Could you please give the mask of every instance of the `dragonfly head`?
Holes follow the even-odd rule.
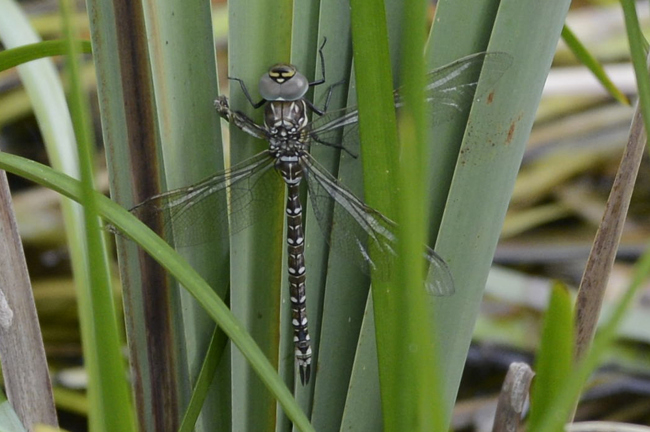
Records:
[[[293,101],[301,99],[305,94],[309,88],[309,82],[306,77],[299,72],[295,66],[283,63],[274,65],[268,70],[267,74],[263,75],[259,82],[259,91],[261,96],[268,101]]]

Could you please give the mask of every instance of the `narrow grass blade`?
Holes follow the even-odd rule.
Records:
[[[535,366],[536,379],[531,394],[531,409],[528,424],[529,430],[537,430],[541,419],[548,411],[550,405],[560,389],[564,386],[573,369],[573,351],[574,347],[573,322],[573,308],[571,296],[564,285],[556,282],[553,287],[549,304],[544,320],[541,342],[538,350]]]
[[[66,41],[60,40],[53,40],[51,41],[39,42],[10,49],[0,52],[0,72],[8,69],[37,59],[65,54]],[[92,52],[90,41],[79,40],[79,52],[88,53]]]
[[[87,267],[88,278],[86,290],[79,290],[79,300],[85,363],[90,381],[90,401],[94,406],[90,413],[92,424],[102,431],[135,431],[135,418],[126,377],[127,373],[121,350],[121,343],[109,268],[106,240],[101,230],[97,198],[94,187],[94,148],[89,117],[89,108],[82,89],[79,67],[77,47],[75,41],[76,31],[72,23],[72,2],[65,0],[60,3],[68,58],[68,70],[70,78],[70,107],[77,144],[81,183],[81,196],[84,212],[85,245],[89,258],[84,262]]]
[[[602,65],[597,61],[580,41],[567,25],[564,25],[562,32],[562,37],[569,48],[582,64],[588,67],[609,93],[610,95],[621,103],[626,105],[630,105],[630,102],[626,95],[622,93],[608,77]]]
[[[359,131],[362,144],[366,201],[391,219],[400,214],[392,192],[397,183],[398,173],[394,166],[399,157],[397,149],[397,131],[394,102],[392,91],[393,85],[388,48],[388,33],[383,2],[351,1],[351,8],[355,71],[359,109]],[[395,284],[402,281],[399,271],[386,282],[373,281],[372,286],[380,375],[384,431],[404,430],[404,420],[414,412],[399,413],[400,404],[395,400],[399,395],[401,365],[403,353],[400,349],[400,325],[395,321],[400,318],[396,312],[401,304],[399,297],[405,294],[399,290],[410,287],[399,287]],[[419,430],[421,418],[410,418],[415,429]]]
[[[626,29],[630,46],[631,55],[637,81],[641,109],[646,130],[650,124],[650,77],[647,72],[648,72],[645,45],[646,47],[646,41],[641,31],[639,21],[636,12],[636,6],[634,2],[629,0],[621,0],[621,3],[625,19]]]
[[[195,426],[207,397],[209,389],[213,382],[216,371],[228,341],[226,336],[220,328],[216,326],[200,371],[195,381],[195,386],[192,393],[192,396],[182,420],[179,432],[191,432],[195,430]]]
[[[354,363],[373,363],[376,372],[376,352],[359,352],[359,342],[362,320],[368,299],[369,278],[338,252],[333,249],[324,265],[329,271],[324,270],[320,279],[326,280],[323,303],[323,318],[318,349],[319,366],[315,389],[312,422],[319,431],[338,431],[341,426],[341,418],[346,416],[346,399],[360,397],[366,402],[379,401],[378,397],[368,398],[366,394],[356,394],[370,386],[379,389],[378,374],[351,374]],[[349,17],[349,5],[347,1],[336,1],[323,4],[321,16],[321,34],[328,37],[328,44],[324,47],[328,80],[334,84],[347,76],[347,80],[335,89],[329,110],[356,105],[356,83],[354,75],[350,76],[352,52]],[[359,197],[364,197],[362,155],[355,158],[345,152],[339,152],[332,149],[314,147],[311,152],[345,185]],[[395,70],[399,64],[401,19],[403,4],[397,0],[385,3],[392,66]],[[320,240],[319,230],[308,219],[308,241],[312,245]],[[315,90],[315,102],[323,100],[320,96],[326,88]],[[380,407],[378,403],[370,412],[377,415],[381,423]],[[336,230],[338,222],[335,217],[331,226]],[[307,252],[315,250],[311,245]],[[365,331],[375,332],[373,327]],[[365,379],[374,379],[371,384]],[[326,230],[325,239],[330,234]],[[354,416],[361,413],[350,413]]]
[[[395,371],[396,385],[394,389],[382,389],[393,399],[391,405],[397,414],[395,430],[441,430],[445,428],[443,394],[441,381],[436,330],[430,323],[431,318],[427,292],[423,288],[426,272],[422,244],[428,233],[426,222],[426,181],[429,177],[428,164],[430,150],[425,102],[425,62],[424,55],[426,2],[407,2],[404,7],[401,44],[402,48],[400,92],[404,100],[404,107],[400,110],[398,121],[400,144],[398,171],[397,219],[399,240],[397,246],[399,251],[396,269],[396,286],[400,291],[393,299],[395,308],[400,311],[391,325],[397,332],[392,350],[401,353],[400,368]]]

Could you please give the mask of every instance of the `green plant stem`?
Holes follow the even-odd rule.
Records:
[[[621,0],[621,5],[623,10],[630,48],[632,60],[637,81],[638,91],[644,123],[647,131],[650,121],[650,77],[648,74],[648,69],[646,63],[645,39],[640,29],[638,18],[636,12],[636,6],[634,2],[630,0]]]
[[[359,110],[359,128],[364,168],[364,180],[366,201],[393,220],[399,211],[391,193],[397,179],[395,165],[398,158],[394,101],[392,95],[393,82],[390,67],[386,21],[383,2],[355,0],[350,2],[355,72]],[[384,282],[373,280],[372,291],[375,318],[384,428],[387,432],[410,429],[400,429],[399,405],[396,399],[399,394],[400,379],[399,370],[403,352],[399,351],[401,334],[399,320],[402,312],[399,299],[401,292],[394,288],[401,279],[393,274],[392,280]]]
[[[89,397],[94,409],[90,410],[91,422],[99,431],[135,431],[135,419],[126,377],[126,369],[121,353],[121,347],[113,297],[105,242],[101,231],[93,175],[93,144],[88,114],[89,110],[82,89],[78,61],[78,47],[74,39],[75,31],[71,19],[72,8],[70,0],[62,0],[61,6],[68,56],[68,66],[71,84],[70,105],[75,133],[77,138],[81,180],[81,199],[84,206],[84,221],[86,237],[87,263],[89,280],[79,286],[86,288],[79,290],[79,303],[84,341],[84,358],[90,380]]]
[[[0,52],[0,72],[27,62],[42,58],[66,54],[68,42],[65,40],[50,40],[52,41],[39,42],[25,45]],[[87,54],[92,53],[90,41],[82,40],[75,41],[79,44],[78,52]]]

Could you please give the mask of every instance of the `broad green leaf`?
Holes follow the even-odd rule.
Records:
[[[435,249],[448,263],[455,280],[456,290],[453,296],[435,299],[434,314],[443,358],[441,362],[444,380],[446,411],[450,415],[457,393],[483,291],[519,167],[570,2],[566,0],[539,2],[528,0],[475,3],[446,1],[439,2],[429,48],[430,59],[437,66],[476,52],[503,53],[510,61],[487,62],[483,69],[466,128],[462,118],[434,127],[434,148],[430,163],[432,173],[430,206],[433,234],[439,228]],[[458,22],[477,26],[473,32],[458,31]],[[494,69],[503,73],[494,77]]]
[[[283,352],[280,348],[281,321],[290,317],[280,317],[282,299],[288,302],[288,286],[282,287],[282,281],[285,276],[285,243],[282,238],[285,212],[283,199],[278,199],[269,206],[251,205],[250,212],[257,223],[231,237],[231,305],[233,312],[245,325],[275,368],[280,367],[280,357]],[[261,99],[257,91],[257,82],[272,64],[290,62],[293,2],[285,0],[270,2],[263,0],[245,0],[229,3],[229,76],[244,80],[255,103]],[[276,425],[276,402],[247,364],[237,350],[232,350],[232,382],[233,430],[269,430]],[[230,125],[231,165],[240,162],[267,147],[268,143],[253,139],[234,125]],[[254,110],[236,81],[230,80],[230,108],[244,112],[256,121],[260,121],[263,109]],[[292,389],[296,375],[293,362],[283,362],[281,374]],[[285,186],[279,176],[274,176],[271,189],[274,196],[282,197]]]

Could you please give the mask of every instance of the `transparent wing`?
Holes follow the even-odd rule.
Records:
[[[474,98],[480,76],[486,84],[485,88],[490,89],[510,66],[512,62],[512,58],[509,54],[497,52],[495,53],[478,53],[465,57],[429,72],[426,77],[425,98],[430,110],[429,124],[434,125],[448,121],[456,115],[460,115],[468,111]],[[310,125],[310,143],[322,144],[343,149],[354,155],[358,152],[358,111],[356,105],[326,114],[314,120]],[[396,109],[404,105],[398,88],[394,93]]]
[[[266,150],[225,171],[210,177],[194,185],[170,191],[151,197],[129,211],[153,228],[160,220],[165,238],[179,247],[195,245],[208,241],[207,233],[219,233],[223,236],[240,231],[254,223],[253,215],[249,208],[252,202],[270,203],[277,199],[278,193],[282,192],[282,188],[270,187],[279,179],[272,168],[274,160]],[[229,230],[228,218],[231,214]]]
[[[314,212],[321,228],[327,234],[332,226],[328,241],[334,250],[352,261],[368,275],[371,269],[376,270],[375,274],[384,280],[389,277],[396,253],[395,223],[377,211],[364,204],[325,170],[308,154],[302,158],[304,171]],[[454,291],[453,280],[447,264],[435,251],[427,247],[424,253],[424,258],[433,271],[433,277],[426,281],[427,291],[434,295],[451,295]],[[378,253],[371,258],[370,254],[371,244]]]
[[[425,98],[431,109],[431,124],[438,124],[449,120],[456,115],[464,113],[470,108],[475,96],[480,97],[483,93],[476,95],[477,84],[480,76],[485,89],[490,90],[512,63],[512,58],[508,53],[496,52],[492,53],[479,53],[467,56],[429,72],[426,79]],[[402,99],[397,90],[395,97],[397,107],[402,106]]]

